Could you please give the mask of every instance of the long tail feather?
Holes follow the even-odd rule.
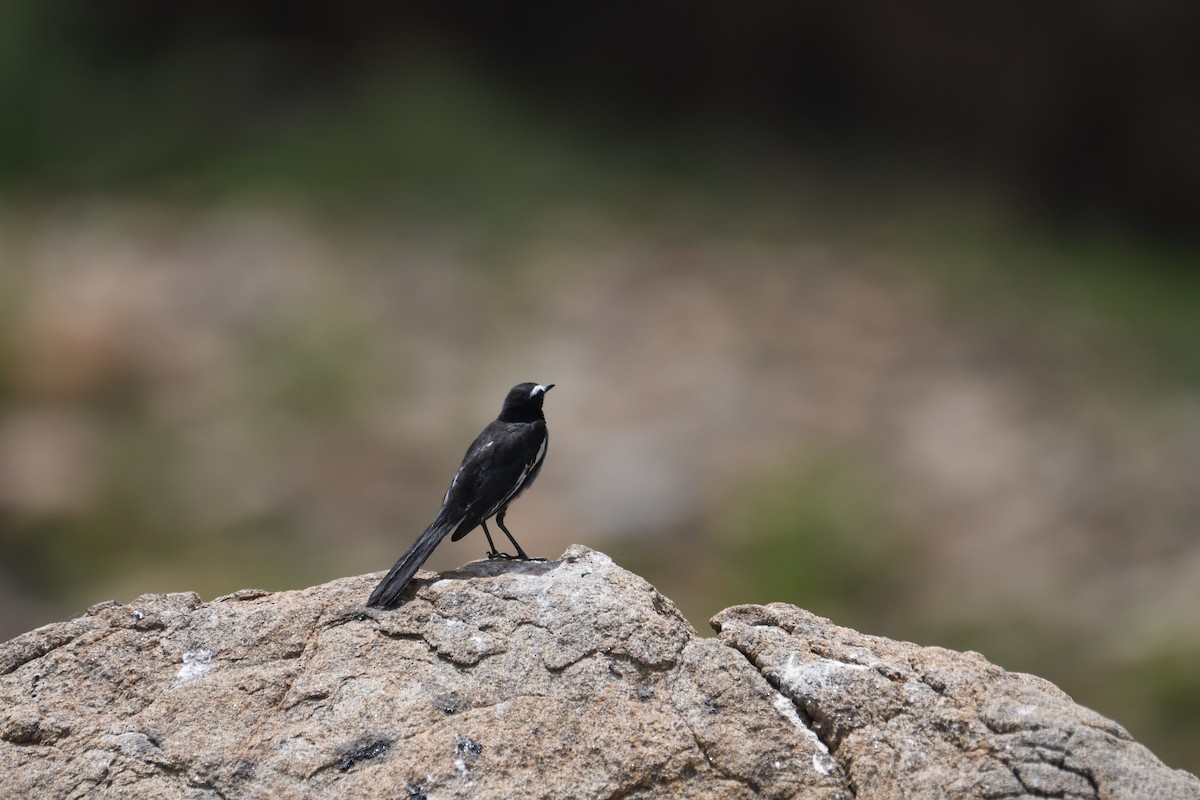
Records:
[[[399,597],[416,572],[421,567],[444,537],[453,529],[454,525],[436,521],[423,532],[375,588],[367,602],[368,606],[390,608],[396,605]]]

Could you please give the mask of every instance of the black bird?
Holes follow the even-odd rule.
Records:
[[[452,531],[451,541],[457,541],[477,527],[482,526],[489,545],[488,558],[504,558],[522,560],[545,560],[530,558],[503,524],[508,505],[534,482],[541,469],[548,445],[548,430],[542,410],[544,396],[555,384],[520,383],[508,392],[499,416],[485,428],[470,446],[443,500],[442,507],[433,521],[378,585],[369,598],[367,605],[386,608],[396,605],[401,593],[416,572],[446,535]],[[517,550],[515,557],[497,550],[485,522],[493,517]]]

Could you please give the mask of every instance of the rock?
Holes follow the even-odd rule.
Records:
[[[694,798],[1017,797],[1021,796],[1198,798],[1200,780],[1162,765],[1118,726],[1079,706],[1044,680],[1005,672],[976,656],[863,636],[789,606],[737,607],[718,614],[719,639],[701,639],[667,598],[601,554],[575,545],[559,561],[545,563],[477,562],[439,576],[423,573],[405,606],[385,612],[362,605],[379,575],[348,578],[296,592],[244,591],[203,604],[195,594],[146,595],[127,605],[100,604],[78,619],[41,628],[0,645],[0,797],[199,798]]]
[[[1034,797],[1083,798],[1200,798],[1200,780],[1186,772],[1170,770],[1117,724],[1077,704],[1054,685],[1032,675],[1007,672],[974,653],[962,653],[860,634],[790,605],[774,604],[729,608],[712,619],[722,641],[741,652],[796,709],[803,723],[812,728],[827,746],[859,798],[1001,798]]]

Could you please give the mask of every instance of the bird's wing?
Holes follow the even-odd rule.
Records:
[[[517,495],[536,472],[545,453],[547,437],[544,423],[500,423],[490,425],[469,449],[455,480],[447,494],[445,508],[460,509],[461,521],[451,539],[455,541],[495,514]]]

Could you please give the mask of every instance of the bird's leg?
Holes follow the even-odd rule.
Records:
[[[486,555],[488,559],[512,559],[515,557],[497,550],[495,546],[485,521],[481,524],[489,545],[489,550]]]
[[[507,508],[501,510],[495,518],[498,525],[515,547],[517,551],[516,559],[526,561],[546,561],[546,558],[529,557],[503,523]]]

